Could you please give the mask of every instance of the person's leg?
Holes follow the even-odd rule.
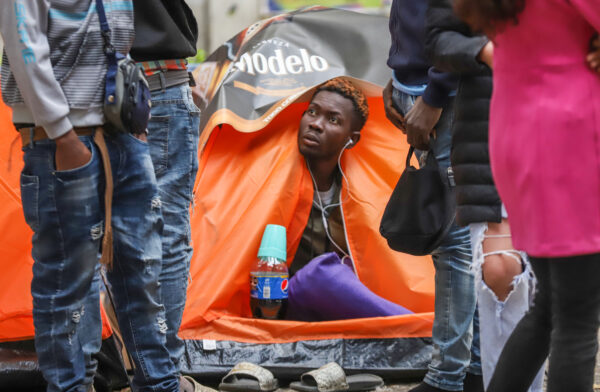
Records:
[[[550,296],[552,292],[550,266],[550,262],[546,259],[531,258],[531,264],[537,280],[534,302],[530,309],[517,325],[505,344],[488,386],[487,392],[526,392],[532,384],[548,355],[552,328],[551,311],[551,301]]]
[[[135,363],[135,374],[133,380],[133,389],[142,392],[168,391],[175,392],[179,390],[179,382],[175,367],[165,346],[167,327],[158,279],[161,269],[161,256],[162,252],[160,235],[162,231],[161,203],[158,192],[148,145],[129,134],[120,134],[112,138],[107,138],[114,179],[113,214],[114,252],[113,267],[109,268],[107,276],[111,285],[117,318],[124,342]]]
[[[179,329],[185,304],[190,262],[192,254],[190,216],[190,207],[194,183],[198,166],[198,147],[200,112],[193,102],[190,87],[186,84],[152,92],[152,116],[148,125],[148,141],[159,190],[164,226],[162,238],[162,268],[159,280],[161,285],[162,299],[166,312],[166,321],[168,327],[166,345],[172,360],[179,371],[179,360],[184,354],[184,344],[177,334]]]
[[[98,260],[98,251],[102,234],[102,218],[99,187],[102,176],[102,164],[97,150],[88,136],[80,138],[92,152],[91,161],[78,169],[57,172],[54,168],[55,143],[46,139],[24,149],[25,166],[21,176],[21,190],[24,214],[29,225],[34,233],[32,255],[34,260],[31,290],[33,301],[33,315],[35,331],[35,342],[39,366],[48,384],[48,391],[87,391],[91,386],[97,363],[91,355],[99,351],[101,342],[101,329],[98,286],[94,278]]]
[[[549,259],[550,269],[552,312],[552,330],[547,388],[547,392],[591,392],[593,388],[595,361],[598,345],[597,335],[600,322],[600,281],[598,277],[600,273],[600,254],[556,259]]]
[[[476,284],[478,295],[478,308],[480,320],[481,356],[484,386],[488,385],[503,347],[508,338],[529,307],[532,286],[534,282],[534,277],[525,254],[514,250],[511,242],[508,221],[504,220],[502,224],[491,224],[483,223],[470,224],[473,256],[473,263],[476,273]],[[529,391],[534,392],[542,392],[543,372],[543,367],[539,372]]]
[[[475,374],[481,374],[480,365],[477,356],[471,362],[471,351],[473,338],[472,327],[476,304],[473,273],[470,269],[471,261],[470,238],[469,229],[460,227],[454,223],[443,243],[432,255],[436,272],[435,283],[435,314],[432,335],[434,346],[433,357],[423,383],[412,391],[433,391],[437,390],[462,391],[465,374],[471,363],[470,370]],[[446,171],[450,165],[451,129],[453,113],[451,100],[446,107],[451,109],[444,110],[436,128],[436,136],[431,143],[431,150],[435,155],[442,171]],[[392,98],[396,109],[402,114],[406,114],[417,98],[394,89]],[[478,354],[477,346],[473,353]]]

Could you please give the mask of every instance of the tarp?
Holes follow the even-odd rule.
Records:
[[[23,164],[21,146],[21,138],[12,125],[11,110],[0,100],[0,387],[9,388],[24,388],[45,385],[38,368],[33,343],[34,330],[32,315],[32,298],[30,292],[33,260],[31,256],[31,244],[32,232],[25,222],[21,206],[19,178]],[[97,380],[96,389],[101,392],[109,389],[109,385],[122,386],[125,378],[121,364],[113,354],[117,351],[109,322],[103,311],[103,341],[101,351],[97,357],[101,374]]]
[[[291,375],[329,359],[338,361],[344,368],[389,370],[398,376],[399,372],[425,368],[430,353],[425,338],[431,336],[434,298],[433,267],[429,257],[415,257],[391,251],[378,232],[379,222],[389,196],[403,169],[408,146],[403,135],[385,119],[380,91],[391,75],[385,64],[390,43],[387,18],[313,6],[304,10],[271,18],[248,27],[214,52],[194,73],[198,84],[193,93],[202,109],[201,157],[192,216],[194,252],[188,298],[180,332],[188,347],[183,370],[191,373],[220,375],[241,358],[250,359],[281,374]],[[297,132],[300,119],[315,86],[336,76],[349,77],[368,94],[371,114],[357,146],[344,153],[341,162],[349,184],[342,183],[343,214],[349,246],[360,280],[375,293],[414,311],[415,315],[322,322],[273,321],[252,318],[249,303],[249,271],[255,259],[265,224],[278,224],[287,227],[288,263],[292,261],[312,205],[313,187],[307,168],[297,149]],[[393,356],[382,352],[382,347],[396,352]],[[365,350],[374,349],[373,356],[364,356]]]

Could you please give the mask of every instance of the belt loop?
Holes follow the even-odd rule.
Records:
[[[161,91],[163,94],[166,90],[166,79],[163,71],[159,71],[159,78],[161,90]]]
[[[35,126],[31,126],[29,129],[30,137],[30,148],[32,149],[34,148],[34,144]]]

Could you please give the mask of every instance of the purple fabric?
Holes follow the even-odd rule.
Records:
[[[287,318],[292,320],[309,321],[321,321],[373,317],[382,317],[409,314],[414,313],[399,305],[382,298],[370,291],[357,277],[350,266],[343,264],[336,253],[326,253],[313,259],[290,279]]]

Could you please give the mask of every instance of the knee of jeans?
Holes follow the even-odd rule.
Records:
[[[85,313],[85,306],[82,304],[77,304],[69,310],[70,314],[69,315],[69,324],[68,331],[69,331],[67,336],[69,345],[73,345],[74,341],[74,337]]]
[[[166,319],[163,315],[159,315],[158,317],[157,315],[157,325],[158,329],[161,334],[166,335],[168,330],[167,320]]]

